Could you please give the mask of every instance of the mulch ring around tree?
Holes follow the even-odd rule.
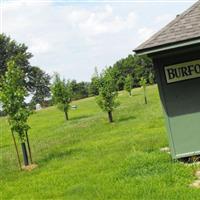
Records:
[[[31,171],[39,166],[36,164],[31,164],[27,166],[24,166],[23,164],[22,169],[22,170],[27,171]]]
[[[200,190],[200,170],[198,170],[195,174],[195,175],[197,178],[198,179],[194,181],[190,186],[194,188],[199,188]]]

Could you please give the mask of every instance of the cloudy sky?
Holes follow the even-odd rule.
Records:
[[[159,1],[153,0],[140,1],[130,0],[126,1],[120,0],[98,1],[86,0],[73,1],[61,0],[53,1],[25,0],[18,0],[12,1],[6,0],[1,0],[1,32],[3,32],[20,43],[24,43],[29,47],[29,51],[35,55],[31,60],[31,64],[40,67],[49,73],[58,72],[64,77],[68,79],[75,79],[79,81],[89,81],[96,65],[100,71],[106,66],[110,66],[118,60],[132,53],[133,49],[142,42],[165,25],[183,11],[192,5],[196,1],[190,0]]]

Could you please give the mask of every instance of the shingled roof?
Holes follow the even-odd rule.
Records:
[[[158,32],[155,34],[148,40],[135,49],[136,54],[137,53],[144,53],[150,50],[154,50],[163,47],[170,46],[176,44],[184,43],[184,42],[193,40],[200,42],[200,0],[199,0],[191,7],[180,15],[179,15],[170,23]]]

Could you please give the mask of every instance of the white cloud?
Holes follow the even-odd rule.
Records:
[[[164,14],[156,16],[154,20],[155,28],[149,27],[143,27],[139,28],[137,32],[138,34],[139,43],[143,42],[150,38],[152,35],[163,27],[173,19],[173,16],[174,15],[166,13],[168,14]]]
[[[137,19],[136,15],[132,12],[130,13],[125,17],[124,18],[118,15],[117,15],[113,12],[113,8],[109,5],[107,5],[102,9],[100,9],[96,11],[87,10],[83,9],[72,9],[67,15],[66,13],[64,17],[67,22],[71,24],[72,27],[77,28],[78,28],[80,32],[84,34],[85,36],[92,37],[96,36],[100,34],[109,34],[116,33],[122,30],[127,29],[133,28],[135,24]]]
[[[151,37],[155,32],[156,31],[152,29],[147,27],[142,27],[144,28],[140,28],[138,31],[138,35],[141,42],[143,42]]]
[[[40,40],[42,43],[42,35],[46,38],[51,37],[51,39],[55,40],[56,36],[62,37],[66,40],[70,37],[78,34],[82,38],[83,34],[86,39],[103,34],[108,34],[117,33],[124,30],[133,28],[136,22],[137,18],[134,12],[128,13],[126,17],[122,17],[114,13],[112,7],[109,5],[103,6],[105,7],[99,9],[93,10],[86,9],[74,6],[56,6],[52,3],[48,2],[45,4],[39,4],[31,2],[21,0],[13,3],[9,3],[5,5],[4,20],[4,28],[5,32],[15,36],[23,38],[32,40],[33,37],[37,36],[36,38],[39,36],[40,39],[35,39],[31,43],[35,43],[35,40]],[[34,46],[35,44],[30,44]]]
[[[169,13],[161,15],[160,15],[155,18],[155,22],[159,24],[161,23],[165,24],[171,21],[174,17],[172,14],[167,14]]]
[[[112,4],[108,5],[102,4],[81,4],[77,3],[73,4],[68,3],[58,4],[55,0],[41,3],[31,0],[17,0],[15,1],[5,1],[3,12],[3,26],[4,32],[12,38],[19,42],[25,43],[34,56],[31,60],[31,64],[40,66],[45,70],[50,73],[57,71],[67,78],[74,78],[80,80],[88,80],[92,74],[95,66],[97,66],[101,69],[107,65],[111,65],[119,59],[126,56],[131,53],[134,48],[142,42],[147,39],[167,21],[171,19],[166,8],[166,13],[160,9],[156,9],[150,4],[147,6],[143,4]],[[161,8],[165,9],[166,5]]]
[[[4,32],[19,42],[22,42],[29,46],[29,50],[34,54],[34,58],[31,61],[33,65],[42,66],[47,72],[51,73],[55,71],[61,72],[63,76],[67,77],[76,78],[80,80],[89,78],[88,74],[92,74],[94,67],[99,63],[98,58],[103,55],[105,64],[108,59],[107,57],[112,53],[109,49],[114,45],[118,45],[120,47],[114,40],[118,38],[120,33],[122,37],[124,32],[132,31],[136,24],[137,18],[135,12],[128,12],[126,15],[122,16],[116,12],[111,5],[106,5],[98,7],[74,6],[66,5],[64,6],[56,5],[52,2],[44,3],[37,3],[20,0],[9,2],[4,5]],[[102,54],[108,51],[107,56]]]
[[[133,27],[135,22],[136,17],[135,17],[134,13],[130,13],[126,18],[122,18],[118,16],[112,16],[114,15],[108,16],[106,12],[104,13],[90,13],[89,17],[83,22],[81,23],[79,23],[79,27],[82,32],[87,35],[92,36],[98,35],[101,34],[106,34],[104,33],[110,34],[119,32],[123,30],[129,29]]]
[[[34,54],[38,54],[47,53],[51,51],[52,50],[52,46],[50,46],[50,42],[44,40],[46,39],[43,38],[32,38],[31,40],[31,44],[29,48],[29,52],[30,51]]]

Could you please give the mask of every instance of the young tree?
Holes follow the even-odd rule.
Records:
[[[129,94],[131,97],[131,93],[133,85],[133,77],[130,75],[128,75],[125,80],[125,83],[124,88]]]
[[[66,83],[67,82],[63,79],[62,81],[61,79],[59,75],[59,74],[56,73],[54,76],[54,81],[51,88],[52,93],[54,102],[55,102],[60,110],[64,111],[66,120],[70,119],[69,118],[68,115],[68,111],[69,109],[72,96],[72,94],[71,85],[69,81]]]
[[[25,98],[28,94],[23,82],[25,77],[23,73],[19,67],[18,67],[14,61],[9,61],[7,67],[7,71],[2,79],[0,83],[0,101],[2,102],[4,111],[5,111],[8,116],[8,121],[11,128],[12,133],[18,133],[20,139],[25,166],[29,164],[28,157],[25,140],[27,139],[27,132],[30,127],[27,123],[28,118],[30,114],[30,110],[26,107],[25,102]],[[30,153],[29,141],[28,143],[29,153]]]
[[[146,83],[147,83],[146,79],[142,77],[140,81],[140,85],[143,89],[144,93],[144,98],[145,104],[147,104],[147,100],[146,91]]]
[[[115,107],[116,108],[119,104],[120,103],[116,102],[116,97],[117,99],[118,94],[115,82],[109,72],[106,71],[101,77],[100,80],[99,92],[99,96],[96,98],[97,102],[97,103],[104,112],[105,110],[108,114],[108,118],[110,123],[113,122],[113,118],[112,113]]]

